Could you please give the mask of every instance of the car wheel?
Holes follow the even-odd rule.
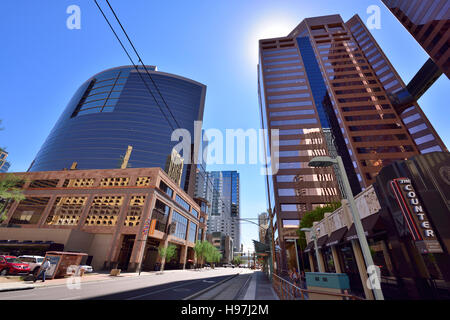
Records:
[[[2,269],[4,270],[0,271],[0,276],[6,276],[8,274],[8,270],[6,269]]]

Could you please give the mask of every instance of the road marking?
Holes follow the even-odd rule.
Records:
[[[256,296],[256,277],[254,272],[251,276],[252,279],[250,284],[244,297],[243,300],[255,300]]]
[[[181,287],[188,285],[190,285],[193,283],[186,283],[181,285],[173,287],[160,290],[151,292],[149,293],[144,294],[137,296],[132,297],[130,298],[125,299],[127,300],[131,300],[140,298],[146,296],[150,295],[154,295],[154,294],[170,290]]]

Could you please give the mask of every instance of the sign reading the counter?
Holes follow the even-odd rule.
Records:
[[[421,253],[443,253],[442,249],[437,239],[434,231],[427,217],[427,215],[411,183],[411,180],[407,178],[399,178],[391,181],[391,187],[400,207],[412,237],[415,242],[417,247]]]

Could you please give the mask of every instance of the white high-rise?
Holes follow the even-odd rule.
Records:
[[[240,224],[239,220],[240,215],[239,202],[239,173],[236,171],[215,171],[211,172],[207,172],[203,175],[197,175],[196,186],[196,197],[204,198],[212,204],[207,223],[207,233],[217,232],[221,232],[229,236],[233,239],[234,251],[239,251],[240,247]]]

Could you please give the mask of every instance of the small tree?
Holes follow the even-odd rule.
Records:
[[[242,260],[240,256],[238,256],[233,259],[233,264],[236,266],[238,266],[242,264]]]
[[[302,251],[306,248],[307,242],[306,244],[306,239],[305,232],[301,231],[302,228],[310,228],[313,226],[313,222],[323,220],[325,212],[332,212],[341,207],[341,202],[335,202],[327,205],[323,207],[318,207],[315,209],[304,214],[301,220],[299,228],[297,231],[298,237],[299,235],[298,244]]]
[[[201,241],[197,240],[194,249],[198,265],[203,266],[205,259],[209,242],[207,241]]]
[[[165,271],[164,270],[165,264],[166,262],[171,260],[176,257],[176,246],[171,244],[166,247],[162,246],[158,248],[159,255],[162,261],[164,260],[164,263],[161,263],[161,272]]]
[[[5,210],[10,201],[20,201],[25,199],[21,186],[25,181],[24,179],[13,174],[5,174],[0,180],[0,223],[6,219],[6,212]]]

